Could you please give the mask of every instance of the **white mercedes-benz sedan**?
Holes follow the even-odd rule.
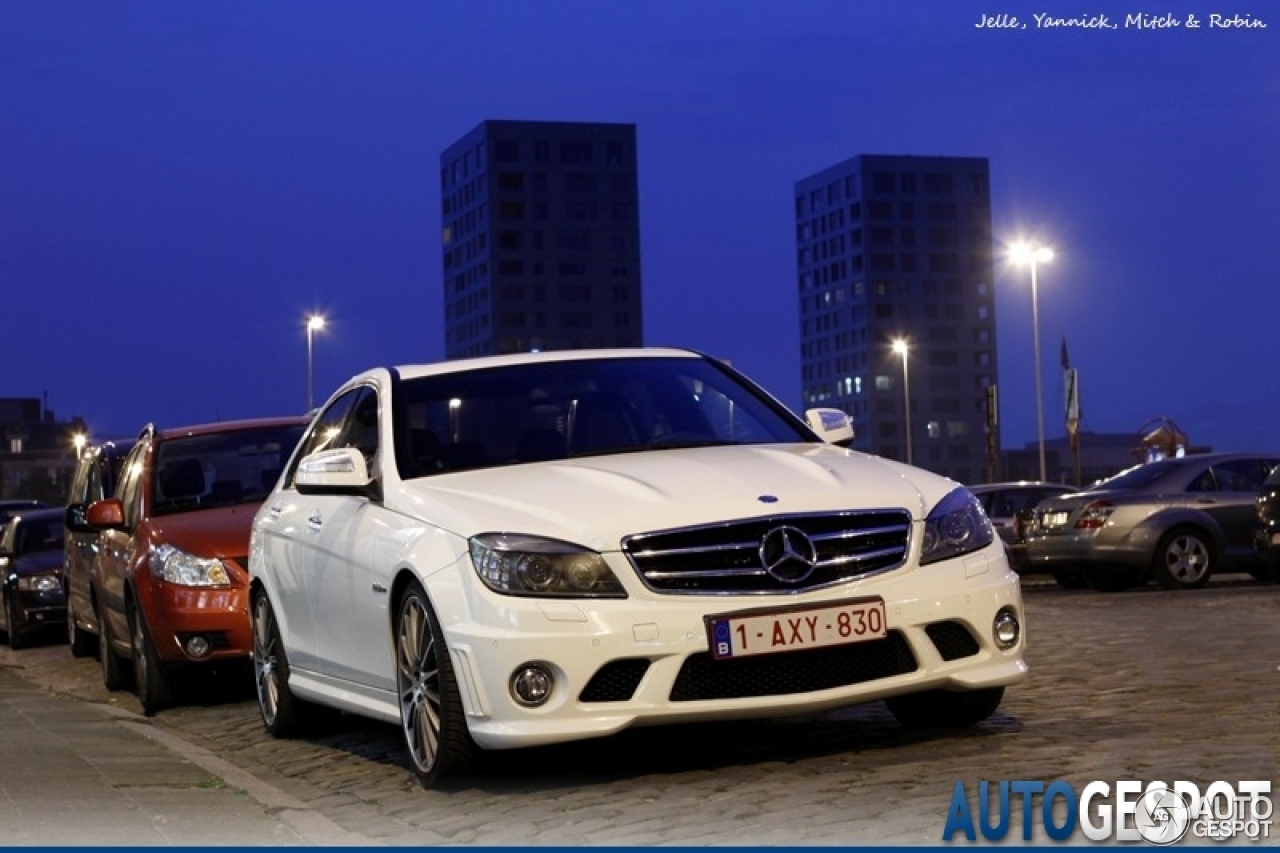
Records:
[[[811,410],[803,420],[725,363],[679,348],[534,353],[370,370],[349,380],[321,408],[254,523],[249,558],[256,689],[265,726],[274,736],[298,735],[321,705],[399,724],[417,772],[426,785],[466,769],[479,749],[504,749],[609,735],[630,726],[809,713],[880,699],[907,726],[973,725],[995,712],[1007,686],[1024,680],[1024,616],[1018,579],[978,502],[963,486],[935,474],[849,449],[852,427],[838,410]]]

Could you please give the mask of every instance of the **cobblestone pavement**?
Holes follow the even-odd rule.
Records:
[[[902,729],[879,703],[806,718],[633,730],[607,739],[488,755],[480,770],[449,790],[425,790],[416,782],[403,753],[398,728],[344,717],[308,741],[277,741],[263,732],[248,671],[232,672],[202,687],[189,705],[159,713],[150,722],[302,803],[357,837],[383,844],[517,845],[765,845],[940,844],[955,783],[962,780],[974,801],[979,780],[1066,780],[1078,793],[1093,780],[1188,780],[1204,788],[1212,781],[1269,780],[1280,790],[1280,586],[1258,584],[1243,576],[1225,576],[1201,591],[1177,592],[1148,588],[1115,594],[1066,591],[1033,578],[1024,580],[1031,679],[1009,690],[999,713],[974,730],[923,734]],[[73,659],[65,645],[51,644],[18,652],[0,649],[0,664],[18,665],[21,676],[54,691],[140,713],[134,696],[104,691],[96,661]],[[1020,809],[1014,809],[1009,842],[1022,843]],[[1036,817],[1033,843],[1047,841]]]

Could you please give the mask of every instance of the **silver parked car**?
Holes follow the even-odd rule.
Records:
[[[1256,520],[1256,495],[1267,475],[1280,461],[1280,456],[1257,453],[1213,453],[1166,459],[1135,466],[1084,491],[1046,500],[1037,506],[1027,537],[1027,557],[1033,569],[1064,573],[1079,571],[1088,583],[1098,589],[1119,590],[1153,579],[1164,587],[1178,589],[1203,587],[1214,572],[1255,571],[1258,563],[1252,539]]]
[[[1077,491],[1075,487],[1057,483],[1033,481],[1010,481],[969,486],[970,490],[977,498],[1004,543],[1011,568],[1021,574],[1030,571],[1031,567],[1026,558],[1025,541],[1026,529],[1036,506],[1045,499]]]

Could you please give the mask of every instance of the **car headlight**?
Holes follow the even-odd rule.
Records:
[[[993,528],[975,496],[965,488],[956,488],[937,504],[926,519],[920,564],[924,565],[975,551],[990,544],[994,538]]]
[[[163,544],[154,549],[151,559],[151,571],[153,576],[170,583],[187,586],[227,586],[231,583],[225,566],[221,560],[202,557],[188,553],[168,544]]]
[[[43,574],[41,575],[20,576],[17,581],[17,588],[23,591],[46,592],[62,590],[61,578],[56,574]]]
[[[470,558],[477,573],[486,586],[498,593],[516,596],[547,597],[624,598],[626,593],[600,553],[562,541],[527,535],[503,533],[485,533],[469,539]]]

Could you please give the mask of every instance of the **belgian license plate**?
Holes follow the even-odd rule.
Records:
[[[1066,511],[1057,511],[1055,512],[1047,512],[1043,514],[1042,519],[1043,526],[1048,527],[1059,527],[1065,525],[1070,514]]]
[[[843,645],[885,638],[887,634],[884,600],[878,597],[857,599],[815,607],[804,607],[759,611],[745,611],[706,617],[710,647],[714,659],[719,660]]]

